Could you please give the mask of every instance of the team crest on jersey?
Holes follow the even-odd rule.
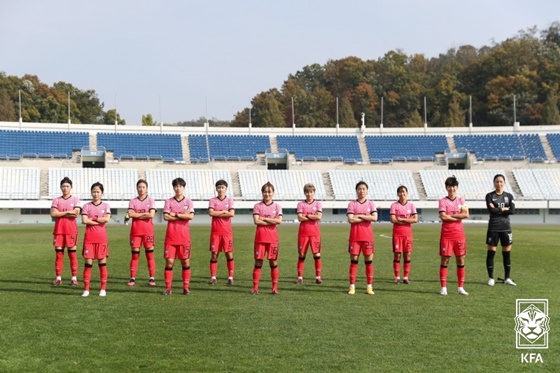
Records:
[[[505,199],[504,200],[506,204],[509,202],[509,198],[507,196],[503,198]]]

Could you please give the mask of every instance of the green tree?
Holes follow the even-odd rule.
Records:
[[[0,90],[0,121],[14,122],[18,120],[15,108],[7,92],[3,90]]]
[[[558,105],[558,84],[555,84],[550,90],[548,94],[545,102],[543,108],[542,120],[542,124],[547,125],[555,125],[560,124],[560,115]]]
[[[118,125],[125,125],[126,121],[122,119],[115,109],[111,109],[104,113],[102,124],[113,125],[115,124],[115,120],[117,120]]]
[[[253,110],[255,113],[255,117],[253,122],[253,126],[258,127],[282,127],[285,122],[281,112],[279,103],[276,97],[280,96],[279,92],[275,89],[273,89],[266,92],[262,92],[255,97],[252,101]]]
[[[156,124],[156,123],[153,119],[152,115],[151,114],[142,115],[141,121],[142,125],[143,126],[155,126]]]
[[[345,96],[340,100],[339,107],[339,123],[340,127],[355,128],[359,127],[358,122],[355,116],[349,99]]]
[[[447,112],[444,118],[444,122],[446,126],[451,127],[465,127],[465,114],[463,109],[462,111],[458,100],[454,97],[452,97],[450,103],[449,103]]]

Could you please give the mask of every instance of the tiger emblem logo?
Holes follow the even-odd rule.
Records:
[[[533,304],[531,304],[515,317],[515,330],[519,336],[523,337],[530,345],[533,345],[549,332],[550,328],[549,323],[549,317],[540,309]],[[538,346],[541,343],[537,343]]]

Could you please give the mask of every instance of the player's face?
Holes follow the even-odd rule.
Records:
[[[63,183],[60,188],[62,192],[63,196],[69,196],[71,192],[72,188],[72,186],[68,183]]]
[[[272,202],[272,199],[274,195],[274,192],[269,186],[262,191],[263,201],[263,202],[268,203]]]
[[[368,190],[366,186],[362,184],[363,185],[359,185],[357,189],[356,188],[357,199],[361,201],[367,199],[367,196]]]
[[[494,180],[494,185],[496,192],[500,193],[503,191],[505,183],[504,179],[500,177],[499,177]]]
[[[448,185],[447,184],[446,189],[448,193],[448,197],[453,198],[454,198],[457,192],[458,188],[458,186],[456,185]]]
[[[227,190],[227,187],[224,185],[219,185],[216,187],[216,191],[219,198],[223,198],[226,194]]]
[[[91,195],[94,203],[100,201],[103,194],[103,193],[99,187],[97,186],[91,190]]]
[[[402,203],[406,202],[407,200],[408,193],[407,193],[406,189],[402,188],[404,189],[400,189],[398,193],[399,201]]]
[[[181,185],[178,184],[173,187],[175,193],[175,197],[181,197],[183,196],[185,187]]]
[[[306,197],[306,201],[308,202],[312,202],[314,200],[315,196],[315,190],[309,189],[307,189],[304,193]]]
[[[137,190],[138,196],[143,197],[147,195],[147,185],[143,183],[141,183],[137,185]]]

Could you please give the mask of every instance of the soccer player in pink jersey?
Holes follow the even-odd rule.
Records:
[[[210,239],[210,249],[211,254],[210,265],[210,279],[209,284],[213,285],[217,283],[218,257],[219,253],[223,250],[226,259],[228,274],[227,285],[234,285],[234,263],[233,252],[234,248],[233,239],[233,233],[231,220],[235,214],[233,199],[226,196],[228,184],[225,180],[218,180],[215,185],[217,196],[210,199],[209,202],[208,212],[212,219]]]
[[[93,260],[97,260],[100,272],[100,291],[99,296],[106,297],[106,288],[108,276],[106,262],[109,252],[108,238],[106,228],[106,224],[110,221],[111,213],[109,205],[101,200],[104,190],[102,183],[96,182],[91,187],[92,201],[84,205],[82,211],[82,223],[86,225],[82,254],[85,260],[83,276],[84,286],[83,298],[89,296],[90,292],[90,287],[91,273],[93,265]]]
[[[409,284],[409,276],[411,264],[411,254],[413,250],[413,234],[411,225],[418,222],[418,217],[416,208],[414,204],[407,200],[408,190],[406,186],[402,185],[397,188],[398,201],[393,202],[390,208],[390,219],[393,224],[393,231],[392,244],[394,256],[393,267],[395,277],[394,284],[400,284],[400,269],[401,253],[404,257],[403,262],[404,271],[403,284]]]
[[[447,295],[447,287],[448,265],[451,255],[454,254],[456,258],[458,287],[458,294],[463,295],[469,295],[463,288],[465,279],[465,258],[467,251],[466,238],[462,220],[469,218],[469,211],[464,199],[458,196],[457,193],[459,182],[455,176],[450,176],[445,181],[445,185],[447,192],[447,196],[440,199],[438,208],[439,214],[442,224],[440,242],[440,255],[441,259],[440,272],[441,295]]]
[[[319,224],[322,217],[322,202],[315,200],[316,187],[313,184],[309,183],[304,185],[303,189],[306,199],[298,203],[296,211],[300,224],[298,232],[298,252],[299,256],[297,264],[297,284],[303,284],[304,265],[308,249],[311,248],[315,264],[315,283],[322,284],[321,273],[322,269],[321,254],[321,236]]]
[[[190,288],[189,290],[191,275],[190,263],[191,251],[191,238],[190,234],[189,223],[194,217],[194,207],[192,201],[184,196],[184,192],[186,184],[185,180],[181,178],[177,178],[172,181],[175,196],[165,201],[163,212],[164,221],[167,221],[167,227],[164,245],[164,257],[166,262],[164,274],[165,284],[166,288],[163,295],[172,295],[173,268],[175,259],[181,260],[182,270],[183,295],[190,295]]]
[[[278,265],[279,237],[278,239],[277,225],[282,224],[282,207],[272,200],[275,190],[273,185],[269,181],[262,186],[261,190],[263,199],[254,206],[253,213],[253,219],[256,229],[254,243],[254,255],[255,261],[253,273],[253,286],[251,294],[255,295],[259,294],[259,283],[261,274],[261,270],[265,256],[269,260],[269,264],[271,269],[272,293],[274,295],[278,294],[278,282],[279,276]]]
[[[130,201],[127,214],[132,219],[132,223],[130,233],[131,258],[130,265],[130,279],[127,285],[134,286],[136,281],[136,274],[138,269],[141,245],[145,250],[145,254],[147,262],[149,277],[148,286],[156,286],[155,279],[156,263],[155,265],[154,250],[155,245],[153,220],[156,211],[155,204],[152,198],[148,197],[148,183],[141,178],[136,185],[138,196]]]
[[[55,223],[53,233],[53,245],[55,249],[55,278],[51,284],[56,287],[62,285],[62,277],[65,246],[70,260],[71,276],[70,286],[77,286],[77,278],[78,264],[77,255],[78,231],[76,219],[81,214],[80,201],[78,197],[72,196],[72,182],[68,177],[64,177],[60,183],[60,188],[62,192],[62,196],[55,198],[52,203],[50,211],[51,217],[55,219]]]
[[[348,294],[355,295],[355,284],[360,252],[364,257],[367,284],[366,291],[367,295],[373,295],[373,277],[374,273],[373,258],[375,250],[374,243],[374,237],[371,223],[377,221],[378,214],[376,206],[374,202],[367,199],[368,189],[367,182],[361,181],[356,184],[356,188],[357,199],[349,203],[347,210],[347,220],[351,225],[350,230],[348,251],[350,255],[349,280],[350,284]]]

